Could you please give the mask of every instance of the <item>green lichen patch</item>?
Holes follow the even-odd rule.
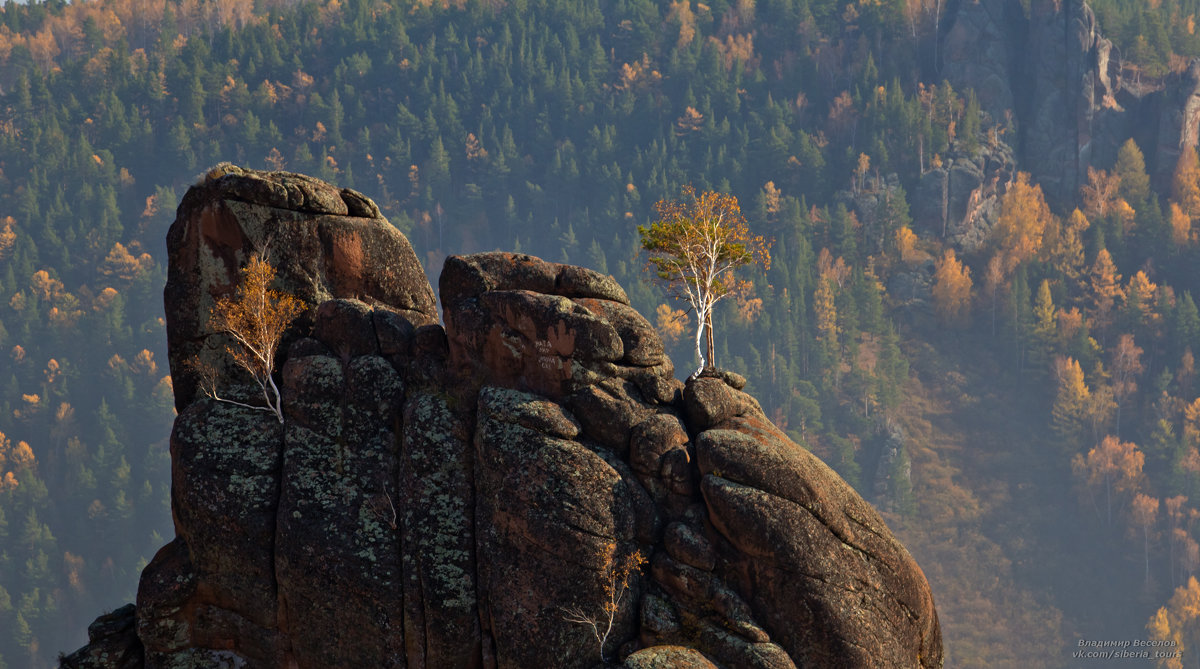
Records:
[[[523,426],[531,430],[567,439],[573,439],[580,434],[580,423],[559,404],[537,395],[516,390],[492,386],[481,388],[479,395],[479,412],[494,419]]]

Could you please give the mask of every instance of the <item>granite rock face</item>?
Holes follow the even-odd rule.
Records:
[[[212,335],[208,327],[208,314],[215,300],[232,293],[249,254],[260,254],[276,267],[278,288],[306,302],[311,308],[300,320],[302,325],[310,325],[317,305],[334,298],[354,298],[402,314],[411,322],[422,325],[437,322],[436,298],[408,241],[383,218],[374,202],[351,189],[340,189],[312,177],[290,173],[263,173],[225,164],[213,169],[185,194],[167,239],[170,256],[165,301],[169,321],[168,344],[177,408],[181,413],[197,396],[195,372],[185,362],[199,356],[225,369],[221,338]]]
[[[626,666],[632,668],[940,667],[942,650],[936,611],[924,575],[872,508],[824,464],[773,427],[735,373],[709,371],[683,385],[652,328],[611,277],[522,255],[493,253],[448,258],[440,283],[445,325],[438,325],[430,288],[410,248],[363,197],[299,176],[227,168],[186,195],[170,238],[171,279],[166,292],[172,372],[181,372],[190,356],[217,354],[203,327],[208,303],[234,286],[240,264],[267,239],[280,286],[305,300],[309,310],[293,324],[277,374],[285,418],[219,401],[177,384],[178,415],[171,438],[175,537],[143,571],[137,605],[97,620],[90,644],[65,659],[63,667],[370,667],[489,668]]]
[[[1097,53],[1111,49],[1109,42],[1100,36],[1096,19],[1090,7],[1082,0],[1037,0],[1032,3],[1027,58],[1028,96],[1026,100],[1023,164],[1028,164],[1034,180],[1041,185],[1049,201],[1060,203],[1074,202],[1086,176],[1086,169],[1091,163],[1094,120],[1105,97]]]
[[[1003,142],[982,147],[974,156],[956,151],[950,153],[941,167],[931,168],[920,177],[911,209],[914,228],[926,235],[946,239],[957,248],[967,253],[973,253],[982,249],[1001,213],[1001,199],[1016,178],[1016,162],[1012,149]]]

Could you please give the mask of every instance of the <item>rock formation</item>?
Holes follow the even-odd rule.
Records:
[[[445,324],[439,326],[431,289],[407,242],[363,196],[297,175],[254,172],[229,166],[213,173],[186,195],[171,231],[167,305],[170,357],[179,413],[171,436],[175,536],[143,571],[136,603],[93,623],[89,644],[64,660],[63,667],[593,667],[940,667],[943,646],[926,578],[872,508],[824,464],[773,426],[736,374],[714,371],[680,384],[657,336],[610,276],[507,252],[449,258],[439,281]],[[278,268],[277,286],[304,299],[309,309],[293,326],[278,374],[286,419],[212,399],[199,392],[188,361],[221,358],[222,336],[206,329],[208,305],[234,288],[240,265],[251,252],[265,252]]]
[[[1112,97],[1103,91],[1107,73],[1100,71],[1098,53],[1108,54],[1111,44],[1099,35],[1098,25],[1091,9],[1083,0],[1035,0],[1032,4],[1029,34],[1026,53],[1025,92],[1022,140],[1022,164],[1027,164],[1035,181],[1040,184],[1048,199],[1065,207],[1076,200],[1080,186],[1086,178],[1086,167],[1091,164],[1094,118],[1101,108],[1100,101]]]
[[[946,239],[962,252],[973,253],[982,248],[1001,213],[1001,199],[1016,177],[1016,163],[1011,148],[1002,142],[982,146],[974,156],[958,151],[948,154],[942,166],[930,169],[922,175],[914,195],[911,209],[914,229],[927,235]]]
[[[1089,167],[1110,170],[1120,145],[1132,137],[1142,150],[1156,189],[1166,189],[1183,146],[1195,146],[1200,138],[1200,61],[1160,82],[1123,81],[1119,55],[1102,33],[1091,7],[1083,0],[1032,0],[1027,18],[1017,3],[1004,0],[966,0],[950,6],[939,45],[939,77],[944,77],[958,90],[975,89],[982,109],[1008,131],[1004,140],[1017,146],[1019,162],[1042,188],[1050,205],[1063,214],[1075,207]]]

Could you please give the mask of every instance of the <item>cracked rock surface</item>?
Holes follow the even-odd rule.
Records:
[[[655,333],[610,276],[517,254],[489,253],[448,259],[440,280],[444,325],[439,323],[431,289],[409,245],[363,196],[300,175],[255,172],[230,166],[188,191],[169,236],[168,333],[178,412],[171,440],[175,536],[143,571],[137,604],[96,620],[88,645],[63,660],[65,668],[353,667],[494,668],[623,666],[633,668],[941,667],[942,649],[936,611],[923,573],[870,506],[821,461],[773,427],[735,373],[711,372],[681,384]],[[211,301],[233,290],[247,255],[265,250],[279,270],[277,285],[304,300],[308,309],[291,327],[277,373],[285,418],[204,397],[184,364],[195,356],[219,358],[221,343],[205,326]]]

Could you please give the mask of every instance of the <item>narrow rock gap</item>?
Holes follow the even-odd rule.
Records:
[[[291,646],[290,626],[286,612],[286,601],[279,587],[277,549],[281,523],[282,501],[284,492],[287,443],[287,432],[289,424],[285,413],[285,420],[280,427],[280,437],[276,460],[276,470],[278,478],[276,482],[274,503],[275,513],[275,521],[274,530],[271,535],[269,553],[271,557],[270,571],[271,585],[275,594],[276,616],[276,625],[280,647],[278,651],[282,657],[289,657],[292,651]],[[281,383],[279,392],[283,392],[284,387]],[[285,406],[281,398],[280,405]]]

